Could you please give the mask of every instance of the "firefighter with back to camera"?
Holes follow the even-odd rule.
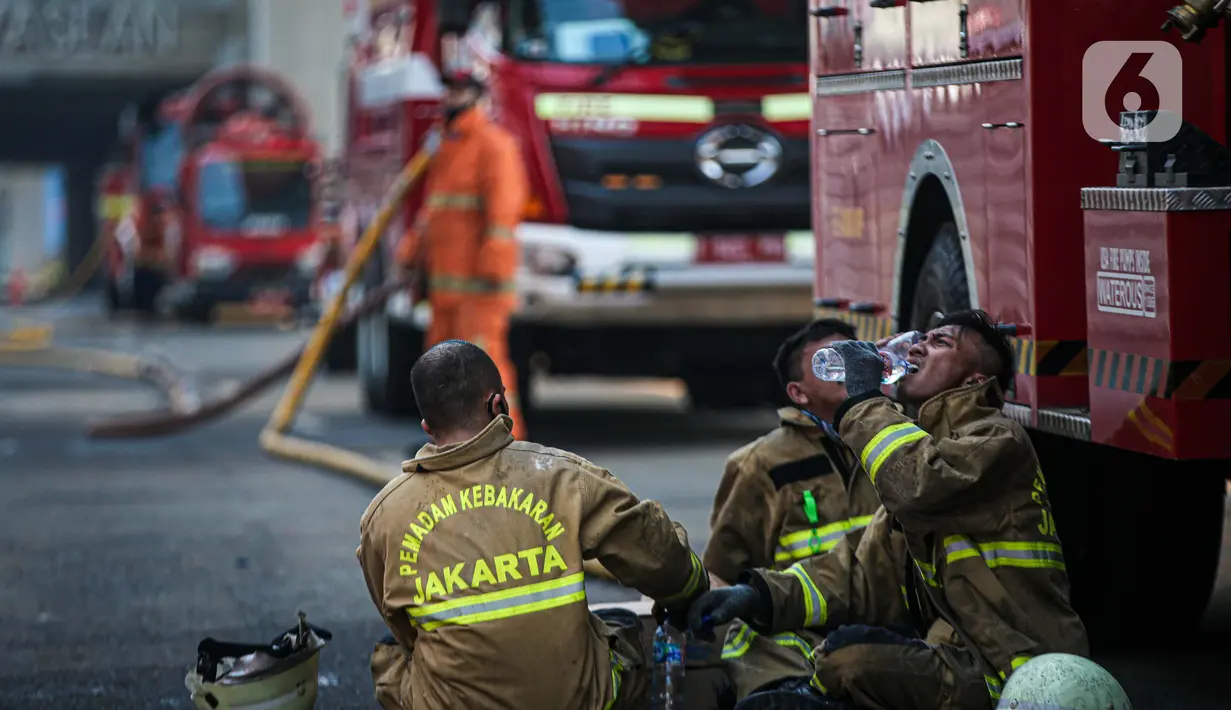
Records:
[[[919,369],[898,382],[898,400],[919,407],[918,419],[907,418],[880,390],[884,364],[873,343],[850,341],[833,344],[845,363],[847,396],[833,423],[843,441],[858,455],[883,504],[860,537],[848,536],[830,553],[802,561],[783,572],[756,570],[743,574],[737,586],[710,591],[689,610],[690,628],[705,637],[714,625],[738,617],[760,632],[775,633],[808,627],[827,633],[815,656],[813,686],[786,697],[764,697],[765,707],[850,708],[865,710],[984,710],[995,706],[1006,679],[1030,658],[1051,652],[1088,656],[1086,630],[1069,603],[1069,582],[1042,471],[1026,430],[1002,414],[1003,392],[1012,380],[1012,352],[1007,340],[981,310],[951,314],[910,349],[908,360]]]
[[[846,396],[842,382],[823,382],[812,376],[810,364],[815,351],[839,341],[856,339],[855,329],[848,323],[835,319],[817,319],[783,341],[772,361],[779,380],[792,405],[779,409],[780,424],[775,430],[730,454],[714,501],[710,537],[702,559],[715,587],[733,584],[742,573],[754,568],[785,569],[799,561],[831,550],[845,534],[865,527],[880,504],[876,492],[851,451],[841,441],[829,423]],[[810,654],[823,637],[802,629],[766,637],[737,621],[728,628],[721,655],[738,700],[755,691],[795,684],[807,685],[813,674]]]
[[[618,581],[655,600],[655,617],[671,616],[681,629],[689,603],[708,588],[708,574],[688,545],[684,528],[670,520],[659,502],[640,500],[613,474],[570,452],[514,440],[500,372],[489,356],[474,344],[453,339],[432,347],[414,365],[410,378],[431,442],[375,498],[363,516],[358,556],[372,599],[393,634],[374,649],[372,668],[378,702],[388,710],[531,708],[538,710],[599,710],[643,707],[648,699],[649,680],[638,618],[628,610],[589,612],[582,561],[596,558]]]

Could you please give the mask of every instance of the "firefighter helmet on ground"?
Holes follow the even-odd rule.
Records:
[[[308,624],[301,614],[300,625],[287,631],[269,644],[253,644],[222,642],[207,637],[198,647],[197,667],[188,673],[185,683],[195,707],[201,710],[309,710],[314,708],[318,690],[319,651],[332,637],[328,631]]]
[[[1090,660],[1072,654],[1052,653],[1035,657],[1019,667],[1009,678],[1002,691],[997,710],[1132,710],[1132,706],[1122,686],[1107,670]]]

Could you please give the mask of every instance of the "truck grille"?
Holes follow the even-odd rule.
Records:
[[[807,139],[779,139],[782,149],[778,171],[764,183],[750,187],[727,188],[708,179],[698,167],[696,139],[624,139],[554,138],[551,146],[569,211],[569,222],[578,228],[608,231],[781,231],[809,229],[811,221],[810,196],[809,145]],[[636,187],[636,176],[653,176],[648,189]],[[628,185],[613,188],[611,182],[618,184],[623,177]]]

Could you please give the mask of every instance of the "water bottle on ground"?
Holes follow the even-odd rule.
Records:
[[[892,384],[905,375],[918,370],[915,366],[907,362],[906,357],[910,349],[923,335],[917,331],[910,331],[896,337],[879,350],[885,364],[882,384]],[[822,348],[815,353],[812,360],[812,368],[814,376],[824,381],[845,381],[845,368],[841,355],[833,348]]]
[[[683,650],[687,642],[684,633],[671,627],[668,623],[664,621],[656,630],[653,643],[653,657],[654,665],[651,708],[655,710],[684,710],[684,685],[685,664]]]

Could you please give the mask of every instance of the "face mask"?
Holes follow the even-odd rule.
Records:
[[[462,113],[473,106],[474,102],[472,102],[459,105],[446,107],[444,114],[446,124],[450,124]]]

